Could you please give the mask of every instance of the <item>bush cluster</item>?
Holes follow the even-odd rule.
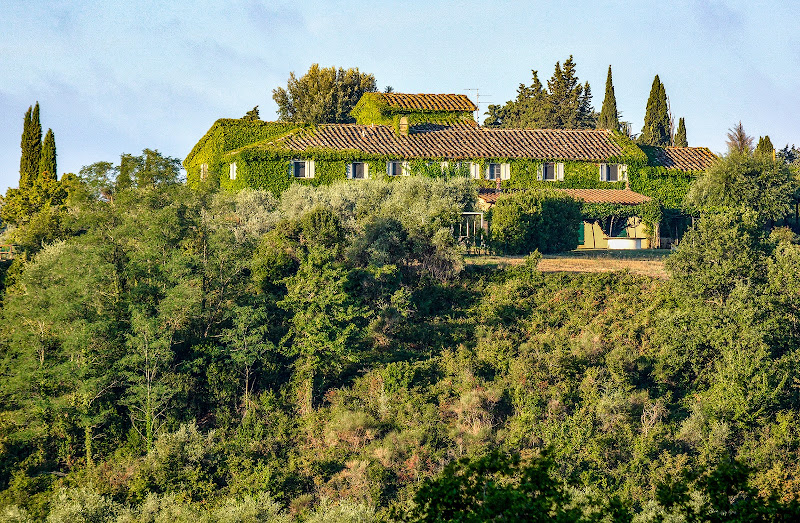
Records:
[[[491,215],[491,226],[492,242],[496,250],[509,254],[525,254],[538,250],[543,253],[563,252],[577,248],[579,229],[582,225],[581,203],[566,194],[550,191],[525,191],[506,194],[499,197]]]

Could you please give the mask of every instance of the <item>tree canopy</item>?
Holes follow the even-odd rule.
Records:
[[[542,85],[536,70],[532,70],[532,82],[530,86],[519,84],[516,99],[508,101],[505,105],[489,105],[484,123],[488,127],[515,128],[542,128],[565,129],[595,128],[597,117],[591,104],[592,92],[588,82],[581,84],[576,73],[576,65],[571,55],[562,65],[557,61],[553,75],[547,82],[547,89]]]
[[[776,156],[775,149],[768,135],[763,137],[759,137],[754,153],[756,155],[775,160]]]
[[[688,147],[688,143],[684,118],[682,116],[679,120],[678,125],[673,141],[673,145],[677,147]]]
[[[377,91],[375,78],[372,74],[362,73],[356,68],[345,69],[332,67],[322,68],[317,64],[312,64],[307,73],[297,79],[294,72],[290,73],[286,89],[279,87],[273,90],[273,98],[278,106],[279,120],[308,124],[329,123],[349,123],[355,121],[349,114],[364,93]]]
[[[608,129],[614,131],[618,130],[620,126],[619,118],[612,78],[612,72],[611,67],[609,64],[605,90],[605,95],[597,124],[597,128]]]
[[[753,156],[736,153],[732,153],[720,159],[692,184],[686,198],[687,207],[697,212],[725,209],[740,209],[754,211],[760,221],[773,221],[783,218],[792,208],[793,199],[798,183],[792,171],[785,163],[774,161],[771,156],[757,155]]]
[[[668,99],[663,84],[660,80],[658,75],[655,75],[647,103],[643,129],[639,138],[640,142],[647,145],[662,146],[666,146],[671,145],[672,137],[672,124]]]
[[[728,152],[731,154],[740,154],[747,155],[752,154],[754,138],[746,133],[741,121],[739,121],[736,125],[728,130],[727,139]]]

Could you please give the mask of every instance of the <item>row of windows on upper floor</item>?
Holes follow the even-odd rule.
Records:
[[[469,168],[470,177],[476,179],[484,178],[488,180],[505,180],[510,178],[510,163],[488,163],[482,169],[480,164],[473,162],[439,162],[442,171],[449,169],[459,170]],[[627,180],[627,164],[599,164],[599,181],[615,182]],[[554,162],[540,163],[537,179],[547,181],[564,181],[564,163]],[[295,178],[306,179],[315,177],[315,162],[311,160],[293,160],[290,165],[291,173]],[[347,164],[346,173],[348,179],[365,179],[370,177],[368,162],[353,162]],[[401,161],[388,161],[386,168],[386,174],[390,176],[408,176],[411,171],[409,162]],[[236,181],[237,167],[235,161],[229,165],[229,178]],[[200,180],[206,179],[208,174],[208,164],[201,164]],[[429,166],[436,165],[432,161]]]

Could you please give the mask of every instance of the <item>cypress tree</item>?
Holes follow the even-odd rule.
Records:
[[[687,138],[684,118],[680,118],[679,121],[677,130],[674,138],[673,145],[677,147],[688,147],[688,142]]]
[[[664,87],[657,74],[653,82],[647,104],[644,125],[640,139],[642,143],[650,145],[662,146],[669,145],[671,141],[671,133],[668,103]]]
[[[25,115],[21,144],[20,175],[20,180],[19,185],[20,189],[27,189],[33,186],[38,177],[41,152],[41,125],[39,119],[39,104],[37,102],[34,108],[29,107]]]
[[[619,129],[619,118],[612,79],[612,72],[611,67],[609,64],[605,92],[605,96],[599,118],[597,127],[603,129],[607,129],[615,131]]]
[[[56,148],[53,131],[49,128],[43,142],[41,156],[39,166],[39,176],[42,181],[57,181]]]
[[[763,137],[760,136],[757,144],[754,155],[775,160],[775,151],[773,146],[771,140],[768,135]]]
[[[33,108],[31,119],[31,125],[33,141],[32,158],[34,171],[32,171],[33,175],[30,180],[31,186],[38,177],[39,172],[38,169],[41,157],[42,143],[42,127],[40,121],[40,109],[38,101],[37,101]]]

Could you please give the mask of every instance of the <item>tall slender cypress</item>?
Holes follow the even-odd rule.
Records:
[[[605,92],[605,97],[602,106],[601,112],[598,121],[598,128],[614,130],[615,131],[619,129],[619,116],[617,108],[614,89],[612,81],[612,72],[611,67],[609,64]]]
[[[25,115],[21,143],[20,174],[19,185],[20,189],[26,189],[31,187],[37,178],[41,151],[41,127],[39,123],[38,128],[38,135],[36,131],[37,127],[34,123],[34,114],[37,124],[39,117],[38,102],[35,110],[30,106]]]
[[[42,141],[42,127],[40,121],[40,107],[38,101],[37,101],[33,108],[31,119],[31,136],[33,137],[32,148],[32,159],[34,162],[34,173],[31,179],[32,184],[38,176],[38,169],[41,157]]]
[[[57,179],[56,147],[53,130],[48,129],[43,142],[41,156],[38,170],[41,181],[56,181]]]
[[[687,138],[684,118],[679,118],[679,121],[676,133],[673,141],[673,145],[677,147],[688,147],[688,142]]]
[[[642,143],[650,145],[665,146],[671,144],[671,128],[668,103],[664,87],[657,74],[653,82],[647,104],[644,125],[640,139]]]

